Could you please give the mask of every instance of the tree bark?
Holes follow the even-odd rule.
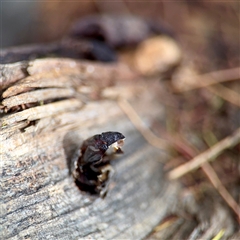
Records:
[[[167,157],[166,153],[155,148],[147,143],[118,105],[114,99],[120,95],[129,97],[132,104],[143,105],[148,101],[148,108],[142,108],[141,114],[151,113],[147,120],[152,121],[159,113],[149,96],[155,96],[137,85],[135,75],[126,66],[116,64],[112,65],[96,64],[65,59],[47,59],[3,65],[1,67],[4,73],[2,80],[1,149],[1,239],[142,239],[147,236],[162,219],[171,212],[171,208],[176,205],[179,186],[175,183],[170,183],[164,178],[163,163]],[[115,173],[114,178],[110,180],[110,188],[106,197],[102,199],[79,190],[69,172],[68,166],[76,150],[80,147],[83,140],[93,135],[106,131],[117,131],[123,133],[126,137],[123,155],[112,162]]]

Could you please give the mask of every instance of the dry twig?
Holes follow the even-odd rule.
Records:
[[[178,178],[191,171],[199,167],[201,167],[213,185],[219,192],[222,197],[233,210],[237,215],[240,221],[240,208],[236,202],[221,182],[216,173],[212,167],[208,162],[212,160],[217,157],[220,153],[226,149],[234,146],[240,142],[240,127],[233,135],[226,138],[215,145],[206,151],[199,155],[194,158],[189,162],[180,166],[169,172],[169,179],[174,179]],[[135,126],[149,143],[154,146],[161,149],[166,149],[169,144],[176,145],[176,141],[171,138],[167,141],[162,140],[153,134],[144,124],[141,119],[126,99],[119,99],[118,104],[126,114]],[[187,144],[183,143],[185,149],[191,149],[187,153],[193,157],[197,154],[197,150],[194,148],[190,148]]]
[[[236,201],[235,201],[231,195],[224,186],[214,170],[210,164],[211,163],[206,162],[201,166],[204,172],[207,176],[213,185],[219,192],[220,194],[227,203],[233,210],[237,215],[238,216],[238,220],[240,223],[240,208]]]
[[[158,137],[151,132],[148,127],[145,126],[145,125],[139,116],[133,108],[129,103],[128,101],[122,98],[121,97],[118,101],[118,103],[121,108],[129,118],[138,130],[143,136],[151,145],[160,149],[167,149],[167,148],[169,145],[170,144],[166,141]]]
[[[218,84],[222,82],[230,81],[239,79],[240,77],[240,68],[238,67],[239,68],[234,68],[230,69],[217,71],[193,77],[196,80],[190,84],[184,86],[186,87],[179,89],[175,90],[178,92],[182,92],[192,90],[198,88],[207,87],[211,85]]]
[[[206,162],[202,164],[201,167],[203,171],[207,176],[212,184],[223,198],[230,207],[231,207],[238,217],[239,223],[240,221],[240,207],[222,183],[215,171],[212,167],[210,163]],[[183,144],[186,145],[185,149],[190,149],[190,151],[188,151],[188,154],[193,157],[198,154],[198,152],[196,148],[190,146],[190,144],[186,143],[186,141],[185,139]],[[235,131],[240,133],[240,129],[237,131]],[[233,141],[229,141],[232,142],[233,144]]]
[[[235,105],[239,107],[240,107],[240,95],[236,92],[230,89],[225,87],[221,84],[219,84],[215,86],[211,86],[207,87],[207,91],[208,90],[218,96]]]
[[[224,139],[216,144],[212,147],[197,156],[190,161],[176,168],[169,172],[169,175],[168,175],[170,179],[176,179],[198,168],[203,164],[214,159],[215,158],[219,155],[226,149],[230,148],[234,146],[240,142],[240,128],[234,132],[234,134]]]

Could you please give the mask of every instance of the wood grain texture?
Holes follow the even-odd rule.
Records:
[[[23,62],[18,62],[20,63],[15,63],[7,65],[1,65],[0,63],[0,90],[4,89],[5,88],[9,85],[27,76],[27,73],[23,70],[26,69],[27,63]]]
[[[68,79],[69,85],[62,85],[62,90],[71,89],[74,93],[64,99],[60,99],[50,96],[50,101],[40,105],[27,107],[11,113],[2,113],[1,120],[1,146],[0,150],[1,162],[1,239],[144,239],[153,229],[171,210],[172,206],[176,204],[179,188],[177,184],[166,181],[164,177],[163,164],[167,157],[165,153],[149,145],[122,111],[115,100],[103,98],[96,98],[90,94],[86,97],[81,95],[77,90],[83,85],[82,81],[72,83],[71,78],[61,66],[58,75],[62,75],[62,79]],[[118,131],[123,133],[126,137],[124,153],[121,157],[114,160],[112,164],[116,173],[111,181],[109,192],[105,199],[90,195],[79,190],[69,172],[68,166],[69,162],[84,139],[105,131]],[[41,90],[31,84],[36,80],[35,76],[40,76],[38,82],[44,79],[44,72],[50,75],[54,74],[50,59],[48,65],[39,66],[30,70],[26,68],[30,76],[7,86],[5,92],[10,91],[3,98],[4,107],[13,106],[22,95],[27,102],[29,92],[29,99],[35,99],[39,101],[46,100],[44,93],[54,90],[58,91],[58,86],[54,84],[41,86]],[[104,69],[105,82],[101,82],[101,89],[105,90],[109,87],[129,85],[125,74],[116,76],[114,81],[109,81],[113,79],[111,66]],[[93,72],[91,76],[86,76],[85,83],[92,90],[101,77],[101,66],[95,66],[98,72]],[[140,104],[150,100],[149,93],[143,91],[140,98],[132,97],[131,101]],[[32,90],[18,91],[20,85],[27,80]],[[151,104],[144,111],[154,113],[147,120],[151,121],[159,112],[151,110]],[[43,61],[37,61],[27,65],[33,66]],[[77,68],[75,74],[81,76],[81,71]],[[79,66],[80,63],[76,62],[74,66]],[[63,64],[54,60],[56,64]],[[125,76],[124,80],[119,80]]]

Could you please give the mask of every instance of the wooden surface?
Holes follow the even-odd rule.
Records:
[[[134,74],[124,66],[92,64],[70,60],[61,60],[47,59],[1,66],[5,73],[2,84],[2,103],[4,111],[1,115],[1,216],[1,239],[142,239],[151,233],[154,228],[172,209],[176,204],[179,187],[176,183],[170,183],[164,178],[163,163],[167,157],[166,153],[151,146],[147,143],[118,105],[115,99],[116,95],[130,96],[130,101],[140,106],[150,106],[141,110],[146,121],[150,121],[159,114],[160,105],[157,110],[154,104],[149,104],[154,94],[144,91],[135,84]],[[124,134],[126,138],[123,155],[112,163],[115,173],[110,185],[110,189],[105,199],[90,195],[80,191],[69,173],[68,165],[69,161],[84,139],[105,131],[118,131]],[[137,96],[133,94],[136,90],[140,91]],[[131,94],[128,89],[134,89]]]

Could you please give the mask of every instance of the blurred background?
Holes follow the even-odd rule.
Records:
[[[156,135],[174,138],[175,142],[179,143],[180,149],[173,148],[171,154],[172,159],[166,164],[165,169],[169,170],[192,159],[194,154],[205,151],[224,138],[232,134],[240,125],[240,89],[239,82],[240,74],[239,70],[240,62],[240,1],[213,1],[205,0],[193,1],[189,0],[177,1],[134,1],[130,0],[120,1],[83,1],[67,2],[57,1],[30,1],[26,2],[16,1],[1,1],[1,48],[37,43],[48,43],[59,40],[68,34],[72,24],[80,18],[94,14],[133,15],[146,19],[151,19],[156,23],[166,28],[171,34],[181,53],[181,60],[176,68],[167,77],[167,81],[159,81],[164,90],[158,93],[158,103],[164,106],[165,122],[155,121],[150,124],[150,128]],[[239,191],[240,181],[239,175],[240,169],[239,158],[240,144],[224,152],[212,164],[214,170],[221,181],[236,201],[240,201]],[[212,204],[207,202],[205,197],[216,193],[207,176],[202,170],[198,171],[188,175],[181,180],[187,192],[195,196],[201,204],[205,202],[210,209]],[[213,73],[215,82],[222,82],[210,87],[200,87],[201,81],[208,82],[210,76],[205,73]],[[131,49],[123,52],[117,50],[121,60],[131,63]],[[193,81],[200,86],[185,92],[185,87]],[[151,59],[146,55],[144,64]],[[161,73],[158,77],[156,70],[154,77],[162,78]],[[217,193],[217,199],[223,200]],[[224,70],[223,74],[218,70]]]
[[[225,68],[239,66],[239,13],[240,5],[239,1],[229,1],[220,2],[203,0],[201,1],[193,1],[187,0],[178,2],[156,1],[96,1],[85,1],[68,2],[58,1],[47,1],[43,2],[39,1],[1,1],[1,48],[20,45],[24,44],[48,42],[57,40],[67,34],[72,23],[82,17],[92,14],[127,14],[136,15],[145,18],[150,18],[157,22],[163,22],[173,30],[185,51],[191,52],[191,61],[196,61],[199,67],[203,71],[207,71],[211,69]]]

